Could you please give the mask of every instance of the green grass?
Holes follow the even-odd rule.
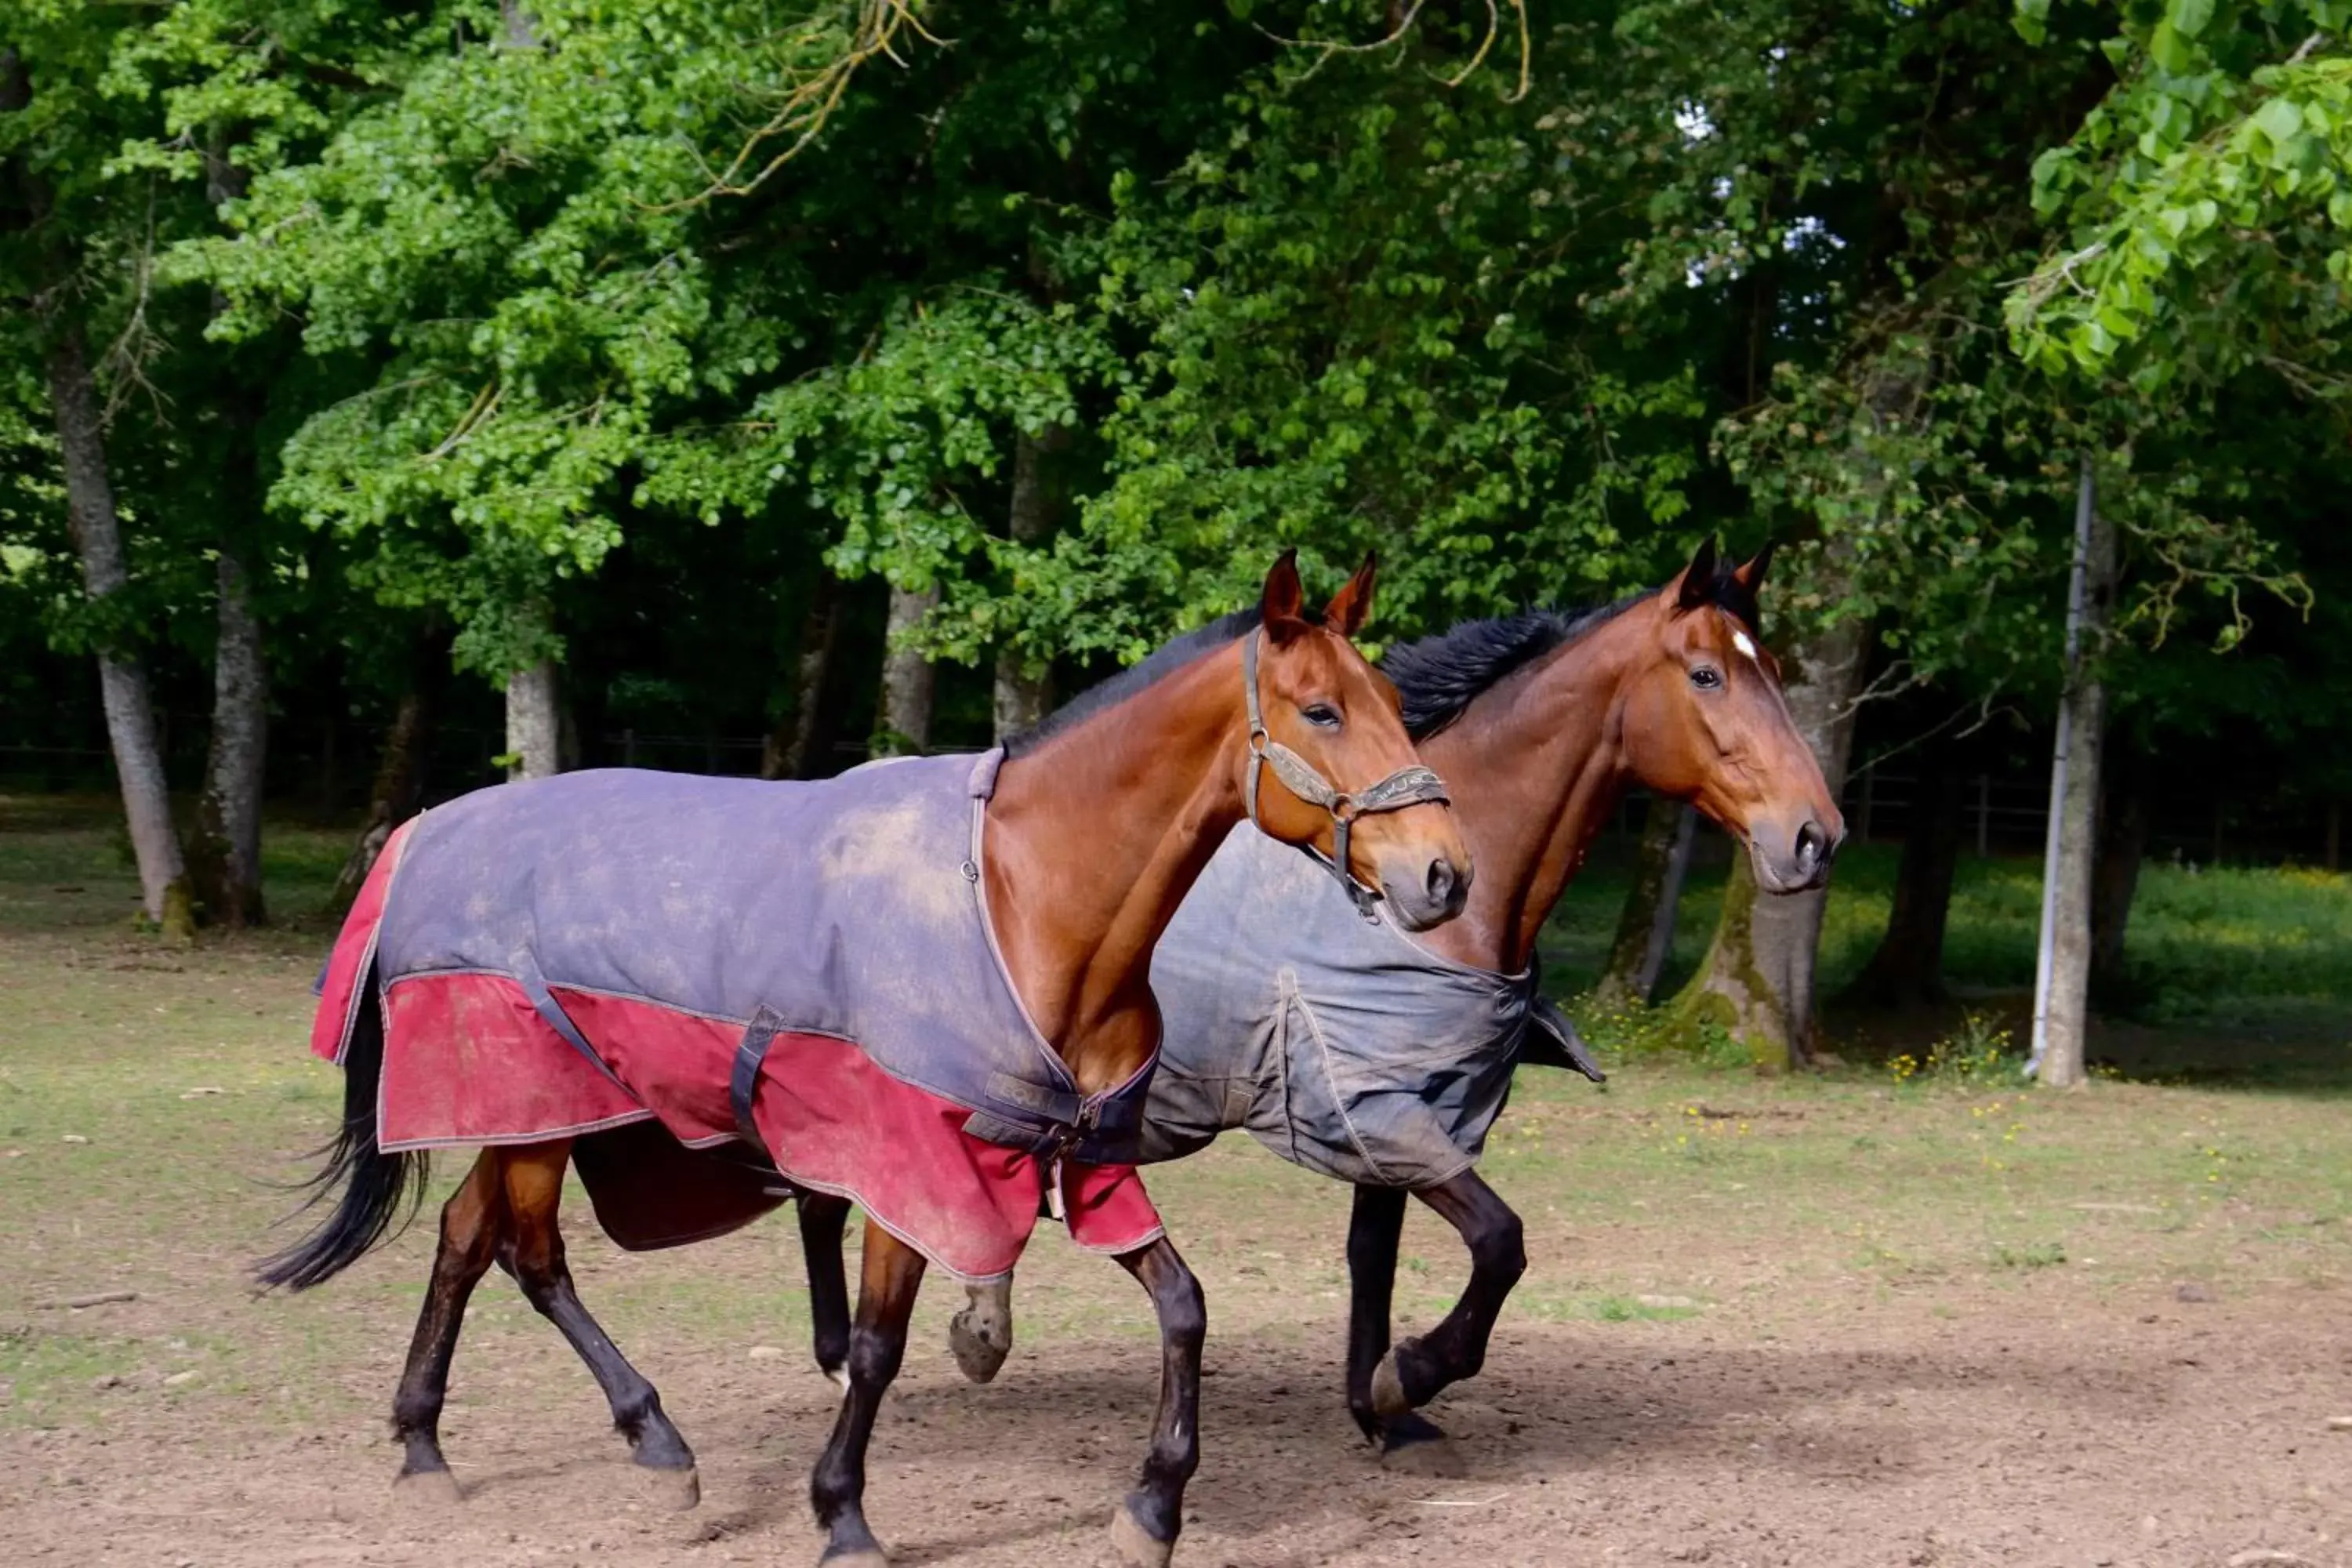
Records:
[[[2267,1043],[2345,1045],[2342,1021],[2352,1015],[2352,875],[2302,868],[2197,868],[2152,861],[2144,868],[2127,931],[2128,1017],[2138,1024],[2232,1032],[2242,1047],[2231,1066],[2249,1066]],[[1946,980],[1961,1001],[2013,1003],[2032,991],[2042,869],[2038,859],[1962,858],[1956,879],[1945,950]],[[1837,1034],[1836,994],[1867,963],[1885,927],[1900,852],[1898,846],[1851,846],[1840,858],[1824,923],[1820,962],[1821,994],[1831,1000],[1832,1034]],[[1597,980],[1607,953],[1631,869],[1631,842],[1602,842],[1545,931],[1548,983],[1555,995],[1573,995]],[[1713,931],[1728,863],[1720,859],[1694,869],[1660,994],[1669,994],[1697,969]]]

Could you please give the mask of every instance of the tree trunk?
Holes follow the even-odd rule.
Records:
[[[193,900],[182,848],[173,824],[163,753],[143,663],[116,642],[117,628],[101,626],[98,660],[106,717],[148,918],[171,940],[186,941],[194,935]],[[49,389],[63,461],[72,536],[81,557],[86,590],[94,605],[100,605],[128,584],[127,563],[103,445],[103,426],[79,326],[58,329],[48,355]]]
[[[2105,700],[2095,668],[2111,617],[2116,552],[2114,527],[2094,502],[2086,469],[2084,506],[2089,520],[2084,552],[2084,594],[2079,635],[2069,634],[2067,684],[2062,699],[2067,736],[2062,755],[2065,784],[2060,802],[2049,970],[2043,1002],[2037,1076],[2047,1088],[2072,1088],[2084,1081],[2086,1062],[2087,994],[2091,963],[2090,920]]]
[[[1652,796],[1646,812],[1633,882],[1623,907],[1613,947],[1595,995],[1604,1006],[1614,1007],[1650,1002],[1671,949],[1680,898],[1695,840],[1696,811],[1665,796]]]
[[[2091,900],[2090,998],[2103,1007],[2125,1005],[2130,994],[2126,959],[2126,933],[2147,839],[2148,816],[2144,763],[2129,743],[2111,743],[2102,763],[2108,781],[2100,815]]]
[[[1052,535],[1063,510],[1061,494],[1049,481],[1046,459],[1068,448],[1071,436],[1063,426],[1048,426],[1034,437],[1017,432],[1007,531],[1014,542],[1031,545]],[[999,651],[995,666],[993,704],[994,737],[999,743],[1040,723],[1053,704],[1051,665],[1034,664],[1009,647]]]
[[[393,830],[417,812],[423,801],[426,742],[434,707],[425,689],[419,683],[402,695],[387,734],[371,792],[370,814],[355,845],[341,869],[328,900],[328,913],[338,921],[348,910]]]
[[[217,637],[214,711],[205,779],[189,857],[196,893],[211,921],[234,929],[262,923],[266,917],[260,868],[261,808],[267,735],[268,679],[259,622],[254,611],[247,572],[234,549],[225,542],[217,557]]]
[[[1815,1012],[1814,971],[1828,889],[1760,897],[1747,856],[1735,858],[1717,931],[1699,971],[1675,1004],[1692,1023],[1719,1026],[1746,1044],[1751,1059],[1764,1071],[1784,1070],[1810,1060]],[[1813,752],[1833,798],[1843,790],[1851,744],[1853,701],[1860,690],[1868,638],[1864,627],[1848,620],[1795,647],[1784,667],[1792,670],[1784,690],[1796,729]]]
[[[1918,753],[1921,784],[1914,816],[1906,833],[1887,929],[1873,956],[1848,993],[1851,998],[1877,1006],[1900,1007],[1939,1003],[1947,994],[1941,977],[1941,959],[1962,831],[1968,779],[1958,771],[1951,744],[1940,735],[1922,744]]]
[[[937,586],[916,592],[893,587],[890,595],[879,703],[871,750],[876,756],[920,753],[929,744],[935,689],[935,668],[920,652],[903,646],[907,635],[940,600]]]
[[[509,779],[520,780],[551,777],[561,771],[561,721],[556,666],[552,658],[543,658],[509,674],[506,687],[507,751],[509,757]]]
[[[819,735],[831,669],[838,645],[842,616],[841,597],[830,573],[821,573],[802,625],[793,703],[788,712],[770,731],[763,748],[761,777],[771,780],[808,778]]]

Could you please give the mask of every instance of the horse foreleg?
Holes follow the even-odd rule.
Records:
[[[484,1150],[467,1178],[443,1206],[435,1263],[394,1405],[394,1427],[404,1448],[403,1466],[394,1484],[402,1490],[436,1500],[455,1501],[461,1495],[441,1451],[437,1427],[446,1399],[449,1371],[465,1310],[474,1288],[493,1261],[503,1204],[493,1150]]]
[[[1163,1236],[1144,1247],[1120,1256],[1118,1260],[1151,1294],[1162,1336],[1162,1376],[1152,1441],[1139,1483],[1114,1517],[1111,1535],[1122,1559],[1136,1568],[1165,1568],[1181,1528],[1183,1492],[1198,1464],[1198,1413],[1202,1352],[1205,1336],[1205,1305],[1199,1281]]]
[[[497,1259],[516,1279],[532,1307],[556,1325],[587,1365],[608,1399],[614,1426],[627,1438],[636,1464],[661,1477],[670,1502],[684,1509],[698,1501],[698,1481],[692,1452],[663,1410],[656,1390],[624,1356],[579,1299],[566,1262],[557,1214],[571,1147],[568,1140],[497,1151],[506,1215]]]
[[[1494,1325],[1509,1293],[1526,1269],[1523,1228],[1517,1215],[1472,1170],[1415,1194],[1453,1225],[1467,1245],[1473,1258],[1472,1279],[1450,1314],[1427,1334],[1400,1342],[1380,1363],[1371,1383],[1374,1409],[1383,1417],[1401,1417],[1423,1405],[1453,1383],[1476,1375],[1482,1368]]]
[[[900,1368],[910,1315],[926,1269],[923,1256],[869,1221],[865,1233],[860,1294],[847,1353],[848,1384],[835,1429],[814,1468],[811,1484],[811,1502],[828,1540],[819,1563],[831,1568],[887,1568],[887,1559],[869,1529],[863,1512],[866,1455],[873,1426],[884,1394]]]
[[[1013,1323],[1011,1304],[1012,1277],[994,1281],[967,1286],[968,1304],[952,1316],[950,1326],[950,1345],[960,1370],[972,1383],[985,1384],[993,1380],[1008,1355],[1013,1343]]]
[[[844,1260],[844,1237],[850,1204],[847,1199],[805,1190],[796,1196],[797,1215],[809,1287],[814,1357],[823,1373],[845,1389],[847,1385],[846,1362],[852,1334]]]
[[[1402,1429],[1421,1422],[1407,1411],[1385,1415],[1375,1406],[1374,1379],[1391,1345],[1392,1295],[1407,1198],[1403,1188],[1359,1185],[1356,1189],[1347,1245],[1351,1296],[1346,1376],[1349,1410],[1368,1439],[1391,1445],[1437,1435],[1434,1426],[1423,1431]]]

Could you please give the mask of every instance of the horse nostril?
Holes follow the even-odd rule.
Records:
[[[1801,874],[1810,875],[1818,868],[1824,858],[1827,847],[1827,836],[1817,823],[1809,821],[1798,831],[1795,843],[1795,861]]]
[[[1450,906],[1457,883],[1457,874],[1449,859],[1440,857],[1431,862],[1426,879],[1426,889],[1432,903],[1441,908]]]

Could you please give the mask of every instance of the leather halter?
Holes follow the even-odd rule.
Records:
[[[1421,803],[1451,803],[1442,782],[1434,771],[1418,763],[1403,766],[1373,784],[1352,794],[1339,791],[1307,760],[1271,737],[1263,721],[1258,687],[1258,660],[1262,627],[1251,632],[1244,643],[1243,660],[1251,763],[1246,775],[1245,799],[1249,822],[1259,827],[1258,796],[1260,774],[1269,765],[1283,786],[1303,802],[1328,811],[1334,824],[1334,853],[1327,858],[1309,843],[1297,846],[1303,852],[1332,871],[1365,921],[1378,922],[1375,906],[1383,894],[1358,881],[1349,866],[1349,844],[1352,823],[1360,816],[1393,811]]]

